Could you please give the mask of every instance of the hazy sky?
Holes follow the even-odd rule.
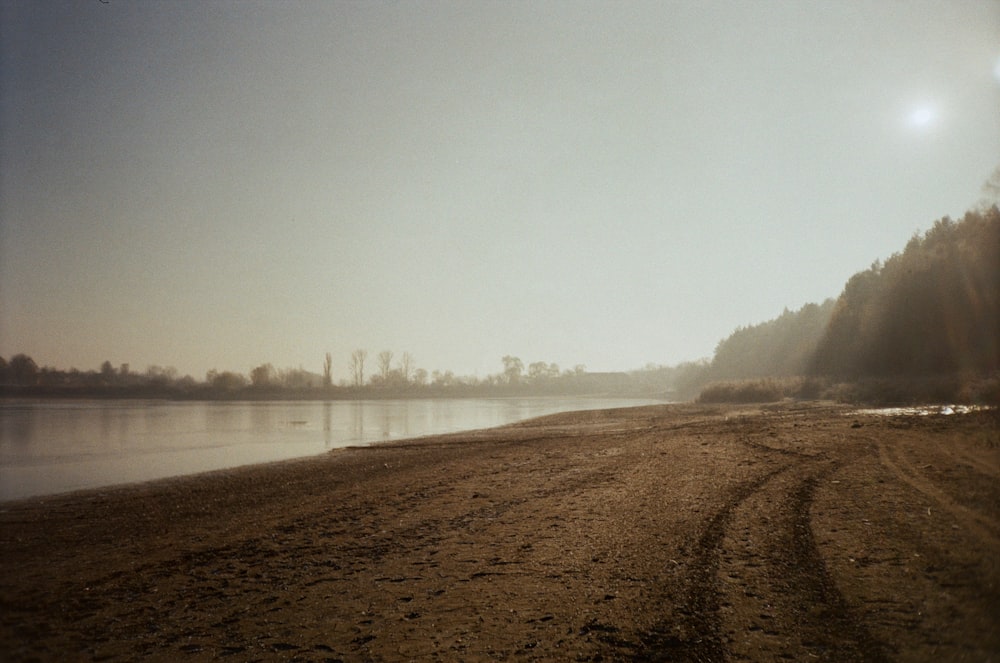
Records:
[[[344,379],[351,349],[410,351],[419,367],[482,375],[501,371],[501,355],[609,371],[706,357],[732,330],[838,294],[848,276],[897,250],[943,215],[959,216],[980,200],[980,187],[1000,161],[1000,4],[996,0],[773,2],[244,2],[2,1],[0,165],[0,356],[26,351],[41,365],[95,369],[105,359],[143,371],[148,364],[170,365],[201,380],[209,368],[247,372],[262,362],[320,371],[324,352],[334,353],[334,380]]]

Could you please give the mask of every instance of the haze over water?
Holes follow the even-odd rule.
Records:
[[[9,401],[0,402],[0,500],[6,500],[139,481],[319,454],[334,448],[494,426],[561,411],[651,404],[651,400],[554,397],[548,398],[277,402]]]

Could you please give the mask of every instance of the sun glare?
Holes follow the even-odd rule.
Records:
[[[936,118],[936,113],[932,107],[925,105],[913,109],[910,113],[907,119],[907,123],[911,128],[920,129],[926,128],[933,124]]]

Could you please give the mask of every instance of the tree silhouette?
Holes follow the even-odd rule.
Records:
[[[986,372],[1000,370],[1000,212],[996,207],[967,213],[959,223],[944,217],[922,236],[915,235],[902,252],[853,276],[844,288],[811,365],[814,373],[847,377],[937,375],[961,372]]]
[[[411,380],[414,368],[414,360],[412,355],[408,352],[404,352],[401,357],[399,364],[399,368],[403,381],[408,384]]]
[[[994,170],[989,178],[982,186],[982,191],[985,197],[983,202],[985,207],[1000,205],[1000,164]]]
[[[502,361],[504,368],[504,375],[508,384],[515,385],[519,383],[524,369],[524,365],[520,358],[509,355],[502,357]]]
[[[22,385],[31,385],[36,384],[39,370],[37,365],[31,357],[24,354],[18,354],[12,357],[8,365],[8,373],[15,384]]]
[[[332,386],[332,353],[326,352],[323,367],[323,385],[326,389]]]
[[[276,371],[272,364],[267,363],[258,366],[251,370],[250,376],[251,384],[255,387],[266,387],[271,385],[274,381],[277,375]]]
[[[383,385],[387,385],[390,381],[391,365],[393,356],[393,352],[389,350],[383,350],[377,356],[377,361],[380,377]]]
[[[367,356],[367,351],[363,349],[357,349],[352,352],[350,360],[350,371],[353,378],[354,384],[357,388],[364,385],[364,368]]]
[[[786,310],[777,318],[757,325],[739,328],[718,344],[708,373],[712,379],[741,379],[765,377],[802,375],[807,371],[818,344],[823,335],[834,308],[834,300],[828,300],[821,305],[807,304],[797,311]]]

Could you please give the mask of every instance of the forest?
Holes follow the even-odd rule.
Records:
[[[806,306],[759,325],[739,329],[718,344],[712,361],[704,367],[701,378],[701,400],[771,400],[781,397],[823,397],[870,402],[917,402],[921,401],[1000,402],[1000,210],[995,206],[968,212],[958,222],[945,216],[924,233],[915,234],[901,251],[850,277],[838,299]]]

